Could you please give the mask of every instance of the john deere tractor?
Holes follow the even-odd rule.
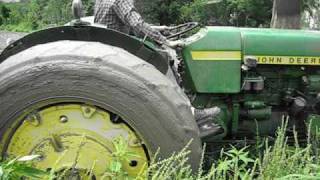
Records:
[[[165,158],[185,147],[191,140],[189,160],[193,168],[197,168],[201,159],[202,143],[232,143],[243,139],[254,140],[256,136],[272,136],[280,125],[284,116],[289,117],[287,131],[298,130],[299,136],[303,137],[309,126],[316,127],[320,122],[320,32],[309,31],[240,28],[230,27],[198,27],[197,22],[171,28],[167,34],[173,40],[182,40],[183,44],[173,52],[147,40],[127,35],[90,22],[90,18],[82,18],[73,21],[65,26],[51,28],[32,33],[10,44],[0,55],[0,147],[2,158],[8,158],[32,154],[41,155],[34,163],[35,167],[45,170],[55,169],[60,172],[73,168],[73,176],[79,177],[93,168],[93,175],[98,179],[103,175],[116,150],[113,140],[119,137],[124,138],[128,151],[136,154],[121,164],[130,176],[136,176],[160,148],[159,157]],[[191,106],[198,109],[218,106],[222,111],[212,122],[213,126],[196,122],[191,110]],[[211,127],[216,130],[206,133]]]

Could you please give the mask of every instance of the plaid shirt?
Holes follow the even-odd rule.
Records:
[[[140,34],[144,34],[156,41],[162,44],[166,39],[159,31],[152,29],[150,25],[144,21],[140,14],[137,11],[134,6],[134,0],[96,0],[95,5],[94,17],[95,16],[94,22],[97,23],[102,24],[107,26],[107,28],[113,29],[129,34],[131,28],[135,33]]]

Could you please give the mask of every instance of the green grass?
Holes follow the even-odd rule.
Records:
[[[266,180],[273,179],[283,180],[300,179],[320,179],[320,164],[318,152],[317,140],[313,139],[309,136],[307,145],[300,146],[295,133],[295,145],[288,145],[288,139],[285,135],[286,123],[284,123],[282,128],[279,128],[275,141],[270,145],[268,140],[262,141],[262,146],[249,147],[244,147],[240,149],[233,147],[226,151],[222,150],[220,154],[220,158],[213,164],[209,170],[204,171],[201,164],[198,172],[192,172],[187,157],[189,153],[188,148],[183,149],[180,153],[174,154],[169,159],[161,160],[153,159],[149,168],[145,171],[140,173],[140,176],[133,178],[127,177],[125,172],[122,167],[121,162],[127,161],[127,159],[136,155],[126,150],[126,142],[121,138],[114,139],[114,145],[116,150],[113,154],[114,160],[106,168],[106,179],[130,179],[142,180],[148,177],[152,180],[209,180],[213,179],[218,180],[232,179],[236,180],[241,179],[247,180],[256,179]],[[22,162],[20,158],[5,162],[0,164],[0,180],[12,180],[18,177],[30,177],[33,179],[42,179],[46,176],[46,179],[58,179],[63,178],[54,176],[53,170],[48,173],[32,168],[31,163],[35,157],[26,156]],[[252,148],[258,153],[252,153]]]
[[[288,139],[285,135],[285,130],[286,124],[284,123],[282,128],[278,130],[276,139],[272,146],[267,143],[270,141],[264,141],[264,149],[261,151],[260,149],[256,149],[257,154],[252,154],[249,147],[245,147],[241,149],[237,149],[234,147],[227,151],[222,150],[221,152],[220,159],[214,163],[208,173],[204,173],[201,168],[195,175],[192,175],[191,170],[188,166],[186,160],[186,155],[185,151],[176,156],[173,156],[171,160],[161,162],[157,165],[152,165],[149,172],[152,176],[152,179],[172,179],[209,180],[213,179],[218,180],[232,179],[236,180],[241,179],[249,180],[254,179],[259,179],[263,180],[274,179],[320,179],[320,162],[316,152],[317,148],[314,142],[312,142],[310,137],[307,145],[302,148],[299,144],[297,138],[294,146],[288,144]]]
[[[10,25],[12,24],[4,25],[0,26],[0,30],[12,32],[26,32],[28,33],[33,31],[31,24],[27,23],[21,23],[17,25]]]
[[[32,32],[44,29],[54,27],[59,25],[48,25],[38,24],[37,27],[33,27],[35,26],[31,23],[29,22],[21,22],[17,24],[4,24],[0,26],[0,30],[4,31],[15,32],[19,32],[32,33]]]
[[[40,179],[46,175],[46,172],[43,171],[32,167],[30,163],[32,161],[37,158],[39,157],[37,156],[26,156],[24,157],[16,158],[12,160],[8,161],[1,162],[0,165],[0,180],[11,180],[18,179],[22,177],[27,177],[33,179]]]

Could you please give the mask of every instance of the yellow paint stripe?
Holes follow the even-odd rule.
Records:
[[[261,55],[257,56],[249,56],[257,58],[258,62],[258,64],[266,64],[283,65],[312,65],[316,66],[320,65],[320,56],[316,57],[310,56],[265,56]],[[250,57],[248,56],[247,56],[245,57]]]
[[[201,60],[210,61],[227,60],[233,60],[231,61],[237,60],[241,60],[241,51],[192,51],[191,53],[193,61],[194,60]]]

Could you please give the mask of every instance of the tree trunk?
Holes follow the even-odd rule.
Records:
[[[301,25],[301,0],[274,0],[273,9],[273,14],[272,18],[271,25],[272,28],[289,29],[300,29]]]

